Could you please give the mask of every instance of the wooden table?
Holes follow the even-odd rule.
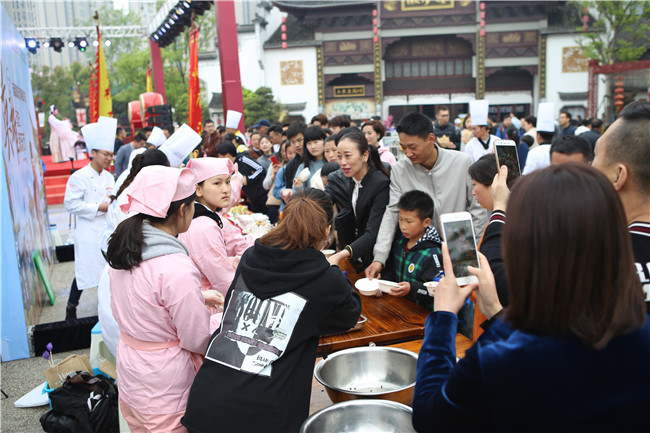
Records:
[[[372,343],[379,345],[389,345],[424,338],[424,322],[430,312],[407,298],[384,295],[378,298],[373,296],[362,296],[362,315],[366,317],[367,321],[362,329],[320,338],[318,354],[322,356],[344,349],[353,347],[366,346]]]

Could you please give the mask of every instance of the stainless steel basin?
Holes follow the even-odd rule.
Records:
[[[322,360],[316,365],[314,374],[317,380],[325,387],[329,397],[334,403],[357,399],[386,399],[409,405],[412,403],[417,367],[417,354],[406,350],[386,347],[361,347],[339,351]]]
[[[333,432],[364,433],[381,432],[411,433],[415,431],[412,426],[412,409],[406,405],[391,401],[383,400],[354,400],[336,404],[323,409],[311,415],[303,424],[300,431],[302,433]]]

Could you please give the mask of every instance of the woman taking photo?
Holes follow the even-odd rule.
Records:
[[[191,169],[195,177],[196,187],[195,209],[191,225],[187,231],[178,237],[187,246],[190,256],[201,273],[201,290],[216,290],[224,296],[232,282],[240,256],[253,244],[254,240],[251,235],[245,235],[238,231],[228,229],[231,222],[225,221],[218,213],[229,205],[231,192],[230,180],[234,170],[234,165],[229,159],[205,157],[192,159],[188,163],[187,168]],[[238,251],[228,251],[228,245],[240,247]]]
[[[419,431],[644,431],[648,429],[650,397],[650,324],[647,320],[644,296],[635,268],[632,249],[623,208],[610,181],[595,169],[579,164],[567,163],[540,170],[517,181],[508,200],[508,214],[517,224],[506,223],[503,232],[504,257],[508,279],[510,304],[504,312],[498,298],[494,281],[485,257],[481,256],[481,269],[469,268],[478,278],[479,283],[459,288],[445,246],[442,253],[446,277],[437,285],[434,312],[426,320],[424,342],[420,352],[413,407],[413,425]],[[476,290],[478,305],[488,320],[485,333],[457,364],[454,338],[458,311],[471,291]]]
[[[327,242],[332,220],[332,203],[322,191],[307,189],[291,198],[277,227],[262,237],[243,255],[233,283],[227,294],[222,324],[209,343],[205,360],[192,386],[185,416],[182,421],[190,433],[201,432],[280,432],[297,431],[309,413],[310,389],[319,336],[347,330],[354,326],[360,314],[361,304],[359,297],[339,268],[330,265],[320,250]]]
[[[122,412],[132,431],[152,431],[183,432],[180,419],[183,415],[190,387],[210,335],[210,315],[205,303],[215,306],[221,299],[215,291],[201,292],[200,274],[188,255],[187,248],[176,237],[189,228],[194,210],[195,185],[192,170],[155,166],[149,166],[142,169],[126,192],[128,200],[122,207],[122,211],[138,213],[119,224],[109,242],[106,257],[110,266],[111,296],[111,307],[120,329],[117,364],[120,386],[120,403]]]
[[[483,232],[477,245],[480,252],[486,256],[495,279],[500,302],[504,307],[508,306],[508,289],[507,280],[503,263],[501,244],[501,234],[505,219],[505,202],[495,208],[492,186],[498,172],[495,154],[488,154],[481,157],[469,167],[468,171],[473,185],[472,194],[476,199],[480,206],[491,213],[490,219]]]
[[[363,133],[356,130],[342,134],[337,146],[337,155],[344,177],[337,176],[336,172],[329,175],[325,191],[337,204],[339,210],[335,223],[339,244],[343,249],[330,257],[330,263],[337,264],[344,259],[348,259],[357,272],[364,270],[373,260],[373,249],[384,212],[389,199],[390,174],[380,159],[376,148],[369,145]]]

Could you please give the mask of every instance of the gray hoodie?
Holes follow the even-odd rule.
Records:
[[[144,220],[142,228],[144,237],[144,244],[142,252],[142,260],[145,261],[156,257],[179,253],[189,255],[187,247],[178,239],[161,230],[151,226],[149,222],[145,221]]]

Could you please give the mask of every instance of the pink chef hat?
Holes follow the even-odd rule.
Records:
[[[195,192],[195,181],[193,171],[186,168],[182,169],[160,166],[149,166],[142,168],[126,191],[128,201],[120,206],[123,212],[136,212],[146,215],[161,218],[166,218],[171,202],[187,198]]]
[[[209,178],[220,175],[232,175],[234,171],[234,166],[231,160],[227,158],[203,157],[205,158],[198,158],[190,159],[187,165],[187,168],[191,169],[195,176],[195,182],[199,183]]]

